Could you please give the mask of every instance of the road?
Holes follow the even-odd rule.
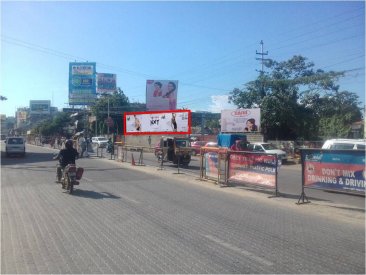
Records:
[[[219,188],[211,183],[202,182],[186,174],[174,174],[172,170],[159,171],[154,167],[141,167],[99,158],[79,159],[78,164],[86,170],[81,186],[77,186],[73,195],[66,194],[55,181],[55,162],[51,160],[53,150],[28,145],[26,158],[5,158],[3,152],[1,162],[1,273],[166,273],[332,273],[365,273],[365,225],[364,212],[326,206],[313,203],[299,206],[294,203],[294,199],[283,197],[268,199],[268,195],[239,188]]]

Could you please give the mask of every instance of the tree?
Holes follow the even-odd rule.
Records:
[[[92,114],[96,116],[96,122],[93,123],[91,131],[95,132],[95,127],[98,127],[98,133],[104,134],[108,132],[108,126],[111,133],[119,133],[119,134],[123,132],[123,113],[126,111],[142,111],[146,109],[146,105],[138,103],[130,103],[129,99],[119,87],[114,93],[110,95],[103,95],[99,98],[97,100],[96,104],[91,108]],[[108,117],[108,100],[109,102],[109,112],[111,120]]]
[[[70,125],[71,121],[70,115],[66,113],[57,113],[52,119],[48,119],[41,122],[34,129],[36,134],[40,134],[44,136],[63,135],[65,135],[64,130],[64,128]]]
[[[299,55],[293,57],[287,61],[279,62],[272,60],[268,60],[265,65],[270,71],[266,73],[261,73],[256,80],[248,82],[242,90],[236,88],[230,93],[229,101],[241,108],[246,108],[261,107],[261,124],[263,133],[266,139],[278,139],[315,138],[322,133],[322,129],[319,124],[322,118],[330,116],[340,111],[340,107],[344,106],[342,111],[353,113],[349,116],[351,120],[358,117],[359,109],[355,104],[357,100],[357,95],[347,92],[338,93],[339,88],[336,84],[339,78],[343,76],[345,72],[336,72],[332,71],[326,72],[322,70],[315,70],[313,62],[308,62],[306,58]],[[334,103],[328,104],[331,97]],[[327,111],[323,110],[326,102]],[[349,119],[342,123],[349,123]]]

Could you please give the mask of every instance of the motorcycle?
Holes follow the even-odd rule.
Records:
[[[56,182],[61,183],[62,187],[62,188],[67,190],[69,194],[73,194],[72,193],[74,189],[74,185],[79,185],[80,183],[79,181],[81,180],[84,170],[82,167],[78,167],[77,168],[75,164],[68,164],[63,170],[60,164],[57,165],[57,169],[56,178],[57,178]]]

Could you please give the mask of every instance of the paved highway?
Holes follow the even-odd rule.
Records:
[[[2,151],[1,167],[1,273],[150,273],[348,273],[365,273],[365,225],[364,212],[314,203],[298,206],[293,198],[283,197],[268,199],[268,194],[237,188],[220,188],[208,182],[202,182],[186,174],[174,174],[173,170],[158,171],[156,167],[142,167],[93,157],[79,160],[78,164],[86,170],[81,186],[77,186],[73,195],[66,194],[55,181],[55,161],[51,160],[53,150],[28,145],[26,158],[5,158]]]

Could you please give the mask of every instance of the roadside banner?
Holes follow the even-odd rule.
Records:
[[[228,179],[236,182],[243,183],[247,183],[255,185],[259,185],[271,188],[276,188],[277,182],[277,156],[274,154],[263,154],[259,153],[239,152],[231,152],[229,155],[229,175]]]
[[[177,110],[175,111],[164,111],[142,112],[124,112],[124,135],[143,135],[178,134],[190,134],[191,130],[191,110]]]
[[[260,131],[260,108],[254,108],[252,109],[247,109],[225,110],[221,110],[221,132],[223,133],[228,132],[232,133],[255,132]]]
[[[307,188],[311,188],[342,191],[349,192],[365,193],[365,150],[338,150],[304,149],[301,150],[303,175],[303,186]]]
[[[213,178],[217,178],[218,176],[218,152],[208,152],[204,154],[205,162],[205,170],[206,176]]]

